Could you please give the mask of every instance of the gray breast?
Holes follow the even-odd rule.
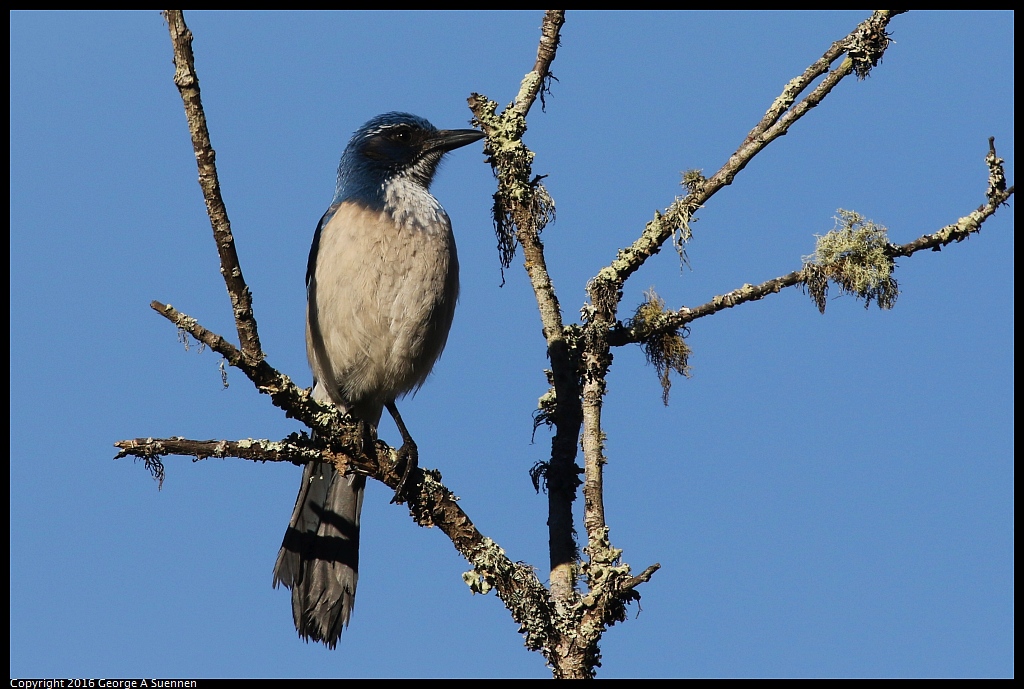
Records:
[[[446,344],[458,295],[458,259],[449,219],[428,191],[420,204],[403,204],[403,213],[395,213],[387,206],[379,211],[357,201],[344,201],[321,231],[317,254],[310,274],[307,313],[307,353],[315,378],[329,389],[333,401],[374,424],[384,404],[421,386]]]

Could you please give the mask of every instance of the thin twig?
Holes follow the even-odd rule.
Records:
[[[537,58],[533,69],[522,81],[520,91],[516,98],[514,109],[523,119],[527,116],[538,95],[543,95],[547,88],[546,82],[551,78],[550,71],[550,66],[554,59],[560,40],[560,30],[565,21],[565,10],[547,10],[542,22],[541,37],[538,47]]]
[[[647,567],[638,575],[625,580],[622,584],[622,590],[631,590],[642,583],[646,583],[649,582],[654,573],[660,569],[661,567],[660,563],[656,563]]]
[[[222,196],[216,166],[216,155],[212,145],[202,104],[198,77],[195,68],[192,47],[192,35],[186,24],[181,10],[167,10],[163,12],[170,32],[175,68],[174,80],[183,102],[197,162],[199,178],[221,264],[221,271],[231,302],[242,353],[254,362],[262,360],[264,356],[259,339],[256,320],[253,313],[251,295],[243,277],[225,205]]]
[[[240,370],[256,387],[261,393],[269,395],[275,405],[285,411],[287,415],[300,421],[327,438],[340,440],[344,433],[358,432],[358,427],[334,407],[322,404],[313,399],[308,390],[300,388],[286,375],[273,368],[263,359],[254,362],[221,336],[205,328],[195,319],[180,312],[172,306],[153,301],[150,307],[177,327],[222,356],[232,366]]]

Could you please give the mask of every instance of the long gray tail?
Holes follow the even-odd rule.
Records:
[[[342,476],[331,463],[310,462],[304,469],[298,497],[274,569],[274,587],[283,584],[291,590],[294,623],[300,636],[307,640],[322,642],[331,649],[335,648],[344,627],[348,624],[354,603],[358,572],[359,524],[366,477],[355,475]]]

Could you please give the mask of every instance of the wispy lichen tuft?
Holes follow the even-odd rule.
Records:
[[[473,122],[487,133],[484,149],[493,172],[499,181],[498,189],[494,195],[492,211],[502,271],[510,266],[518,243],[517,232],[524,231],[539,234],[555,215],[554,201],[541,182],[543,176],[530,176],[534,154],[523,144],[522,137],[526,131],[526,118],[512,107],[508,107],[499,116],[496,103],[474,93],[468,100],[475,115]]]
[[[688,378],[692,373],[687,361],[691,352],[679,328],[667,327],[665,303],[652,289],[645,293],[646,300],[639,305],[633,317],[628,324],[640,340],[648,362],[656,368],[663,389],[662,402],[667,406],[671,387],[671,371]]]
[[[189,332],[185,327],[179,325],[177,329],[177,338],[179,343],[181,343],[186,351],[190,351],[192,337]],[[198,347],[197,351],[200,355],[206,350],[206,344],[200,340],[196,340]],[[190,320],[194,322],[194,319],[187,319]]]
[[[821,313],[825,312],[829,282],[835,283],[843,293],[851,294],[865,301],[865,309],[874,300],[881,309],[891,309],[898,296],[898,285],[892,274],[895,267],[885,227],[877,225],[855,212],[839,209],[835,229],[818,238],[814,255],[804,257],[804,281],[807,291]]]
[[[545,461],[537,461],[529,471],[530,478],[537,494],[542,491],[547,492],[547,475],[550,467],[550,463]]]
[[[699,168],[683,171],[682,180],[682,186],[689,192],[686,197],[677,199],[666,211],[663,218],[672,228],[673,245],[681,259],[681,266],[690,266],[686,252],[686,245],[692,238],[692,233],[689,223],[697,220],[692,215],[701,207],[693,199],[698,195],[703,193],[706,180]]]
[[[554,418],[557,408],[557,398],[556,391],[553,385],[551,371],[545,370],[551,386],[538,400],[538,406],[533,415],[533,436],[535,436],[537,430],[542,424],[550,427],[555,423]]]

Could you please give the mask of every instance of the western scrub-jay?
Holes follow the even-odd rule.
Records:
[[[484,134],[472,129],[438,130],[426,120],[409,114],[392,112],[375,117],[354,133],[340,161],[335,197],[314,233],[307,269],[306,346],[314,381],[313,396],[320,402],[331,403],[376,429],[384,408],[388,408],[402,433],[405,448],[412,443],[393,401],[423,384],[446,344],[459,290],[457,253],[449,217],[428,189],[444,153],[481,139]],[[311,462],[304,468],[300,490],[274,570],[274,587],[282,584],[291,589],[294,622],[299,635],[334,648],[351,615],[357,581],[360,514],[366,477],[340,474],[331,463]],[[416,455],[407,456],[407,470]]]

